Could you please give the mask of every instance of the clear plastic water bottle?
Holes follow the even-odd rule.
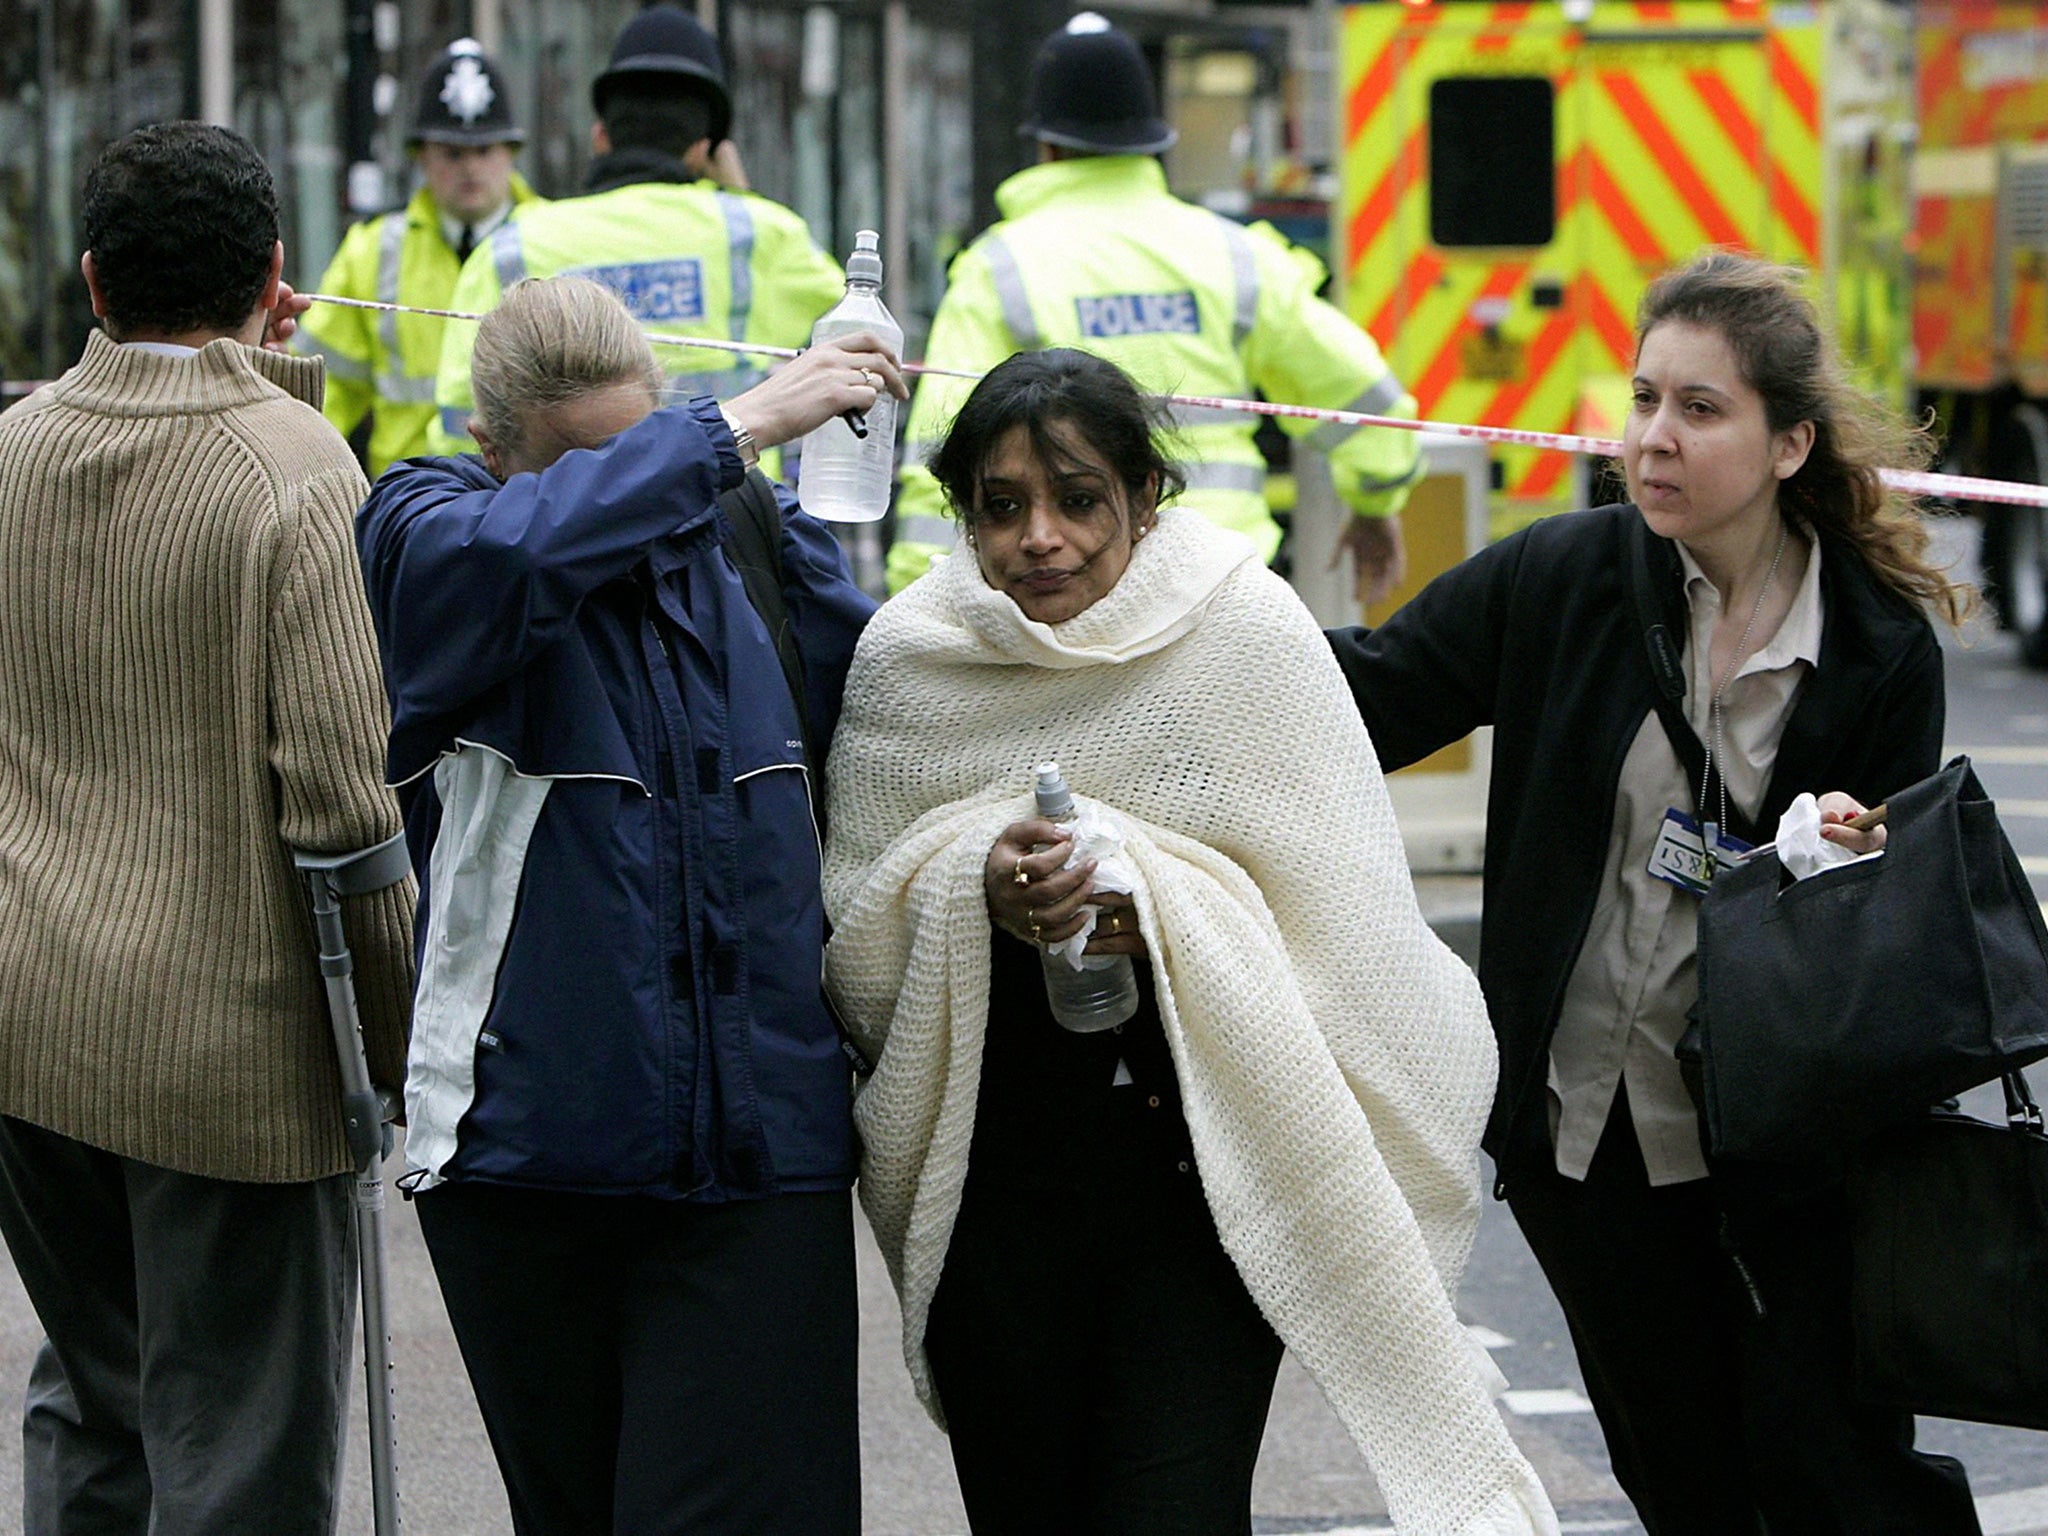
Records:
[[[1049,1004],[1055,1020],[1069,1031],[1092,1034],[1127,1022],[1138,1009],[1139,996],[1133,963],[1129,956],[1083,956],[1078,969],[1064,956],[1041,950]],[[1035,793],[1038,815],[1053,822],[1070,823],[1076,819],[1076,806],[1056,762],[1037,765]]]
[[[858,436],[845,418],[836,416],[804,437],[801,449],[798,496],[803,509],[822,519],[847,523],[879,520],[887,511],[893,474],[898,401],[884,389],[864,417],[865,437]],[[904,334],[880,298],[883,273],[876,231],[857,232],[855,248],[846,265],[847,283],[845,298],[816,322],[811,338],[814,345],[866,331],[900,356]]]

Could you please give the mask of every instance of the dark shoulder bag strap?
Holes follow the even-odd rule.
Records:
[[[821,768],[813,752],[813,734],[808,714],[804,662],[784,596],[781,546],[782,514],[771,484],[757,469],[740,486],[719,495],[726,526],[725,546],[743,582],[748,597],[773,640],[797,716],[807,774],[816,790],[810,798],[822,837],[824,813]],[[854,1073],[865,1078],[874,1068],[826,994],[821,994],[838,1035],[842,1051]]]
[[[775,647],[798,718],[806,765],[816,783],[819,769],[812,750],[813,735],[808,715],[804,662],[784,596],[781,544],[782,524],[781,511],[770,482],[758,470],[750,471],[742,485],[720,495],[719,502],[726,515],[726,549],[742,579],[749,601],[761,618]]]
[[[1650,563],[1651,534],[1639,518],[1625,536],[1628,583],[1655,688],[1655,706],[1659,720],[1689,783],[1701,785],[1698,808],[1703,816],[1718,803],[1719,768],[1707,762],[1706,750],[1682,708],[1686,685],[1681,649],[1659,611]],[[1750,843],[1757,840],[1753,826],[1731,800],[1728,831]]]

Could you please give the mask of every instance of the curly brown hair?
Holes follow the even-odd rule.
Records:
[[[1936,451],[1928,431],[1849,382],[1839,353],[1824,334],[1797,269],[1717,248],[1652,282],[1640,304],[1636,327],[1637,349],[1653,327],[1675,321],[1713,330],[1729,342],[1746,381],[1761,395],[1771,431],[1783,431],[1804,420],[1813,423],[1814,443],[1801,468],[1779,486],[1779,507],[1818,531],[1849,541],[1883,583],[1956,626],[1975,607],[1975,590],[1953,581],[1927,558],[1929,537],[1912,498],[1883,484],[1880,468],[1925,469]]]

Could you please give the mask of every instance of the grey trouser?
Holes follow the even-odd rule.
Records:
[[[31,1371],[24,1426],[24,1536],[246,1536],[331,1536],[337,1521],[343,1392],[350,1367],[354,1289],[348,1176],[295,1184],[240,1183],[174,1172],[120,1157],[10,1117],[0,1116],[0,1228],[47,1337]]]

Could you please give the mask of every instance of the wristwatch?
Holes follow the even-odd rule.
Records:
[[[752,471],[759,462],[759,450],[751,431],[735,418],[729,410],[721,409],[721,414],[731,433],[744,471]]]

